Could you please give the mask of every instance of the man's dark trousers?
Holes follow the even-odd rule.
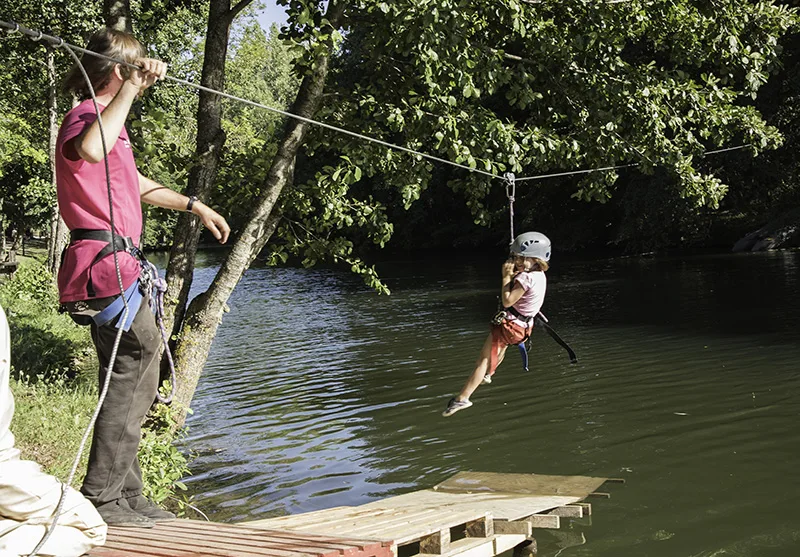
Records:
[[[154,401],[159,383],[160,334],[146,296],[142,302],[129,331],[123,332],[117,353],[107,394],[95,424],[87,471],[81,491],[96,507],[123,498],[131,498],[141,494],[143,485],[137,456],[143,419]],[[117,318],[100,327],[91,324],[91,333],[100,364],[99,375],[99,386],[102,391],[118,329],[114,328]],[[102,310],[113,298],[86,301],[89,308],[71,313],[91,316]]]

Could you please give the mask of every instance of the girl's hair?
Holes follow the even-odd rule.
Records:
[[[128,33],[111,29],[102,29],[93,33],[89,39],[86,49],[105,56],[133,64],[139,59],[145,57],[145,50],[136,38]],[[90,55],[83,55],[81,61],[95,92],[102,90],[109,82],[116,63],[108,60]],[[81,101],[91,96],[90,92],[80,68],[76,64],[67,75],[63,84],[65,91],[74,93]],[[123,67],[123,76],[127,69]]]
[[[544,272],[548,271],[549,267],[549,263],[539,258],[531,257],[532,258],[528,258],[534,260],[535,269],[533,270],[538,270]]]

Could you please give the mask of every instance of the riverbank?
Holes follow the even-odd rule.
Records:
[[[36,461],[49,473],[63,480],[67,478],[85,430],[95,409],[98,393],[96,375],[98,364],[88,328],[75,325],[67,315],[58,313],[58,296],[52,277],[43,263],[44,251],[29,248],[27,257],[20,257],[20,266],[14,278],[0,280],[0,302],[7,315],[11,332],[12,392],[15,398],[16,409],[11,428],[23,458]],[[140,455],[146,495],[160,504],[183,489],[180,479],[189,473],[187,458],[173,445],[177,437],[171,433],[171,415],[168,407],[160,406],[152,412],[144,429]],[[77,488],[81,485],[88,457],[88,443],[82,455],[82,461],[72,485]]]

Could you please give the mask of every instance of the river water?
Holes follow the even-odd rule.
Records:
[[[561,531],[535,530],[541,555],[609,557],[777,557],[800,555],[800,523],[794,503],[800,489],[800,341],[800,251],[762,254],[641,257],[594,260],[555,258],[543,311],[578,354],[579,364],[570,364],[565,352],[541,330],[534,333],[530,372],[525,373],[512,350],[491,383],[473,394],[474,406],[446,419],[439,414],[470,372],[487,330],[499,286],[500,258],[443,255],[434,259],[386,262],[377,268],[392,290],[392,296],[377,296],[346,271],[258,268],[248,271],[233,295],[194,399],[186,448],[198,453],[187,483],[197,505],[216,521],[242,521],[367,502],[435,485],[461,470],[622,477],[627,484],[610,487],[611,499],[593,499],[592,518],[563,522]],[[196,272],[196,288],[206,286],[216,270],[211,263]]]

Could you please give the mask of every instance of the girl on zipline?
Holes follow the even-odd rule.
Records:
[[[503,360],[508,345],[521,343],[527,340],[532,331],[535,316],[539,313],[545,298],[547,282],[545,273],[549,267],[548,263],[551,253],[551,242],[545,235],[537,232],[527,232],[516,237],[510,248],[511,256],[501,267],[502,282],[500,301],[503,308],[492,320],[491,330],[483,345],[474,370],[459,394],[451,399],[442,415],[446,417],[473,405],[469,398],[481,383],[490,384],[497,367]]]

